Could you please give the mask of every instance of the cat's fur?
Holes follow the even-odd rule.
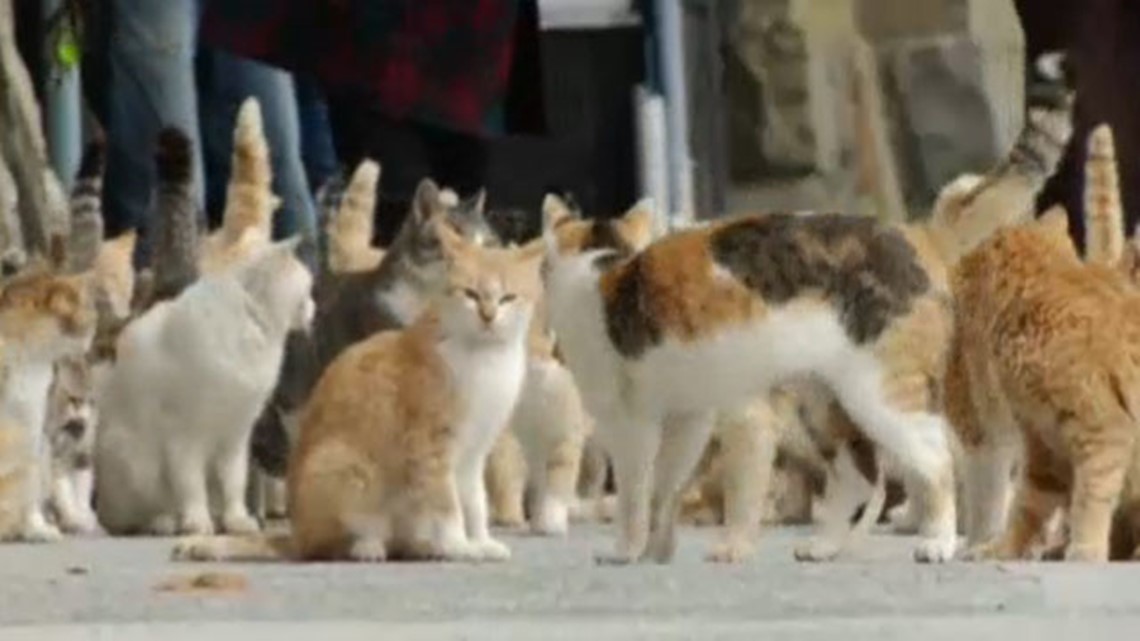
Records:
[[[0,367],[0,421],[11,432],[4,438],[10,450],[3,456],[18,472],[4,489],[12,492],[0,496],[1,512],[10,516],[0,532],[0,538],[39,541],[57,540],[60,536],[59,530],[45,519],[43,493],[48,475],[46,450],[43,437],[54,362],[62,358],[81,354],[88,348],[94,331],[96,318],[92,274],[62,275],[55,272],[63,264],[57,264],[52,268],[36,264],[0,285],[0,340],[3,344]]]
[[[1084,210],[1085,222],[1085,262],[1116,267],[1125,256],[1124,215],[1119,188],[1119,175],[1112,129],[1105,123],[1092,130],[1088,136],[1085,171]]]
[[[1017,495],[1002,535],[969,551],[970,558],[1025,558],[1039,541],[1046,523],[1066,501],[1069,506],[1069,538],[1065,559],[1103,562],[1108,559],[1109,533],[1114,510],[1127,485],[1136,479],[1136,443],[1140,428],[1136,420],[1140,406],[1140,323],[1136,322],[1140,299],[1114,268],[1082,263],[1069,237],[1066,213],[1057,207],[1039,220],[1000,232],[961,261],[954,280],[955,294],[962,303],[946,387],[947,411],[960,436],[977,485],[972,494],[979,515],[987,517],[1000,511],[1002,486],[1010,470],[1005,451],[1022,449],[1022,468]]]
[[[62,359],[56,364],[48,403],[47,420],[45,428],[50,451],[50,507],[56,523],[64,532],[84,534],[96,531],[99,526],[92,505],[92,495],[94,487],[93,466],[95,433],[98,420],[95,399],[95,382],[91,367],[86,354]]]
[[[72,191],[70,202],[71,219],[68,240],[68,268],[73,271],[82,271],[88,269],[94,264],[104,236],[102,209],[103,174],[106,162],[106,142],[100,137],[96,137],[85,149]]]
[[[264,134],[261,110],[256,98],[250,97],[243,102],[239,109],[233,135],[233,154],[225,208],[221,227],[206,237],[201,248],[199,267],[202,273],[211,273],[242,261],[269,243],[272,235],[273,216],[281,204],[281,199],[272,192],[272,168],[267,141]]]
[[[199,277],[199,246],[202,241],[199,229],[199,213],[193,196],[194,178],[192,158],[195,150],[186,134],[176,128],[165,128],[160,132],[155,158],[158,180],[153,219],[155,223],[150,243],[153,248],[151,293],[144,306],[175,297]],[[216,238],[213,243],[222,242]]]
[[[463,239],[438,215],[433,222],[448,264],[442,293],[437,289],[429,298],[438,301],[405,330],[380,332],[342,352],[324,372],[305,410],[298,446],[289,468],[289,514],[293,533],[284,537],[234,537],[183,541],[174,551],[175,558],[200,560],[290,558],[303,560],[342,559],[377,561],[393,558],[441,558],[447,560],[504,560],[510,549],[490,536],[483,476],[486,457],[498,432],[506,425],[524,379],[528,326],[541,289],[538,270],[543,251],[540,243],[525,249],[483,248]]]
[[[23,267],[27,260],[18,208],[19,198],[17,186],[4,157],[0,153],[0,275],[12,275]]]
[[[328,269],[335,274],[371,271],[378,266],[383,255],[382,249],[372,246],[374,227],[374,211],[381,168],[375,161],[365,160],[357,167],[335,212],[326,222]]]
[[[923,561],[946,561],[957,548],[953,464],[943,416],[931,411],[930,396],[942,370],[950,331],[949,267],[998,227],[1028,215],[1039,187],[1051,171],[1069,134],[1070,97],[1051,110],[1034,109],[1011,157],[952,207],[938,211],[925,223],[889,228],[863,218],[827,214],[746,216],[672,234],[630,259],[615,262],[599,251],[572,258],[552,250],[546,280],[553,324],[565,355],[614,460],[620,520],[617,552],[603,559],[624,563],[648,557],[664,561],[672,557],[678,493],[692,472],[711,431],[713,410],[729,410],[791,377],[814,374],[830,388],[844,410],[876,445],[903,463],[924,498],[927,516],[916,558]]]
[[[118,354],[99,403],[101,422],[96,441],[97,510],[101,524],[111,533],[207,533],[215,531],[214,515],[219,516],[220,527],[227,531],[253,531],[258,527],[245,506],[249,437],[255,420],[272,391],[281,364],[287,332],[306,328],[312,316],[311,275],[294,254],[300,238],[265,246],[250,258],[200,279],[175,298],[157,304],[125,328],[118,341]],[[220,495],[208,492],[208,487],[220,490]]]

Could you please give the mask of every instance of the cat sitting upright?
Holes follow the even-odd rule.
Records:
[[[249,438],[255,420],[273,388],[280,367],[287,332],[308,327],[313,311],[311,274],[295,255],[299,237],[260,248],[252,257],[199,279],[175,298],[158,303],[124,329],[117,343],[117,356],[99,404],[101,424],[96,441],[97,510],[101,524],[112,534],[149,532],[157,534],[214,532],[212,512],[219,515],[222,530],[244,533],[258,529],[245,504]],[[220,495],[211,496],[207,487],[220,489]]]
[[[483,474],[486,457],[499,431],[506,426],[524,380],[528,329],[541,286],[538,271],[544,248],[538,242],[522,249],[484,248],[462,238],[442,216],[432,219],[445,263],[444,284],[429,297],[429,309],[404,330],[379,332],[342,352],[326,369],[303,413],[298,446],[290,462],[288,497],[292,534],[278,537],[234,537],[183,540],[173,552],[176,559],[271,559],[380,561],[391,558],[426,558],[452,560],[505,560],[510,549],[490,536]]]

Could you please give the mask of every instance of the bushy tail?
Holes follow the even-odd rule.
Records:
[[[70,197],[70,209],[71,217],[67,251],[69,269],[73,271],[82,271],[93,266],[97,258],[104,233],[104,222],[102,212],[102,202],[103,180],[106,163],[106,144],[102,135],[98,135],[86,146]]]
[[[1101,124],[1089,134],[1085,170],[1084,210],[1086,241],[1086,258],[1087,262],[1108,266],[1118,265],[1125,250],[1124,219],[1119,188],[1119,175],[1112,129],[1106,124]]]
[[[157,215],[151,246],[153,251],[153,300],[157,301],[176,296],[199,276],[197,263],[199,239],[198,213],[193,194],[193,154],[192,143],[184,132],[174,127],[167,127],[160,131],[156,156],[159,181],[156,203]]]
[[[261,110],[257,98],[250,97],[243,102],[239,110],[234,131],[231,171],[222,226],[225,238],[232,242],[240,238],[248,228],[255,228],[260,236],[267,240],[271,237],[273,214],[280,205],[280,199],[271,191],[272,171],[268,146],[264,133]]]
[[[1007,157],[967,190],[959,180],[944,188],[935,205],[930,223],[951,241],[952,260],[968,252],[999,228],[1030,219],[1033,215],[1036,196],[1057,167],[1072,133],[1072,111],[1074,95],[1066,85],[1066,79],[1058,73],[1052,75],[1041,73],[1031,92],[1032,99],[1024,126]]]
[[[171,560],[185,562],[216,562],[220,561],[243,562],[283,562],[295,560],[291,536],[287,534],[262,534],[231,536],[188,537],[177,542],[171,553]]]
[[[328,218],[326,225],[328,260],[328,269],[334,273],[340,273],[369,270],[379,264],[382,252],[371,245],[374,229],[374,217],[377,188],[380,176],[380,165],[373,160],[363,160],[354,172],[336,212]]]

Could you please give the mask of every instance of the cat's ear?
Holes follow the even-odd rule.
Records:
[[[547,240],[545,236],[534,239],[515,249],[516,255],[520,261],[524,262],[537,261],[543,259],[549,251]]]
[[[552,193],[548,193],[544,198],[542,205],[543,227],[544,231],[548,229],[552,230],[567,221],[578,219],[578,212],[570,207],[563,198],[556,194]]]
[[[635,248],[639,250],[648,245],[653,239],[654,222],[656,217],[656,209],[655,202],[650,196],[640,200],[622,216],[619,223],[623,229],[627,241]]]
[[[417,225],[423,225],[437,214],[442,212],[441,191],[438,185],[431,178],[424,178],[418,185],[413,197],[411,215]]]
[[[438,217],[433,222],[433,227],[441,247],[446,258],[453,260],[469,250],[469,243],[452,225],[445,217]]]
[[[460,209],[469,215],[483,215],[485,211],[485,207],[487,196],[487,192],[486,188],[482,188],[473,195],[463,200],[462,205]]]
[[[1050,235],[1067,236],[1069,231],[1069,221],[1067,211],[1064,206],[1059,204],[1053,206],[1048,210],[1037,220],[1037,224]]]

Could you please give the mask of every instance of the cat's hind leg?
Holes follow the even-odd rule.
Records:
[[[721,432],[723,463],[724,526],[719,540],[708,555],[709,560],[719,562],[738,562],[746,559],[753,553],[761,519],[767,500],[777,449],[777,437],[774,424],[775,418],[765,398],[757,401],[745,412],[726,417],[729,422]]]
[[[165,460],[167,480],[171,491],[170,498],[175,503],[167,508],[177,514],[176,533],[186,535],[213,535],[214,525],[210,514],[205,473],[205,462],[197,448],[184,446],[172,439],[165,447]],[[165,532],[155,531],[159,535],[165,535]],[[244,486],[241,495],[244,502]]]
[[[623,412],[608,416],[596,416],[599,432],[612,459],[617,495],[617,516],[618,534],[614,552],[597,554],[596,561],[602,564],[627,564],[639,561],[646,550],[650,526],[650,504],[654,466],[662,436],[662,429],[659,422],[649,419],[629,417]]]
[[[246,498],[249,481],[249,470],[248,439],[244,439],[235,447],[228,448],[216,454],[211,466],[213,475],[221,494],[222,514],[221,523],[224,531],[231,534],[248,534],[260,531],[259,523],[250,515]]]
[[[544,468],[541,492],[535,490],[534,509],[531,514],[532,530],[539,534],[554,535],[564,535],[568,532],[569,516],[572,508],[576,501],[576,484],[579,473],[583,444],[582,434],[576,430],[565,434],[563,438],[554,445],[548,457]]]
[[[673,558],[676,545],[675,531],[681,493],[692,476],[711,435],[714,422],[712,412],[672,415],[666,418],[654,469],[654,482],[652,502],[652,524],[647,547],[647,556],[659,563],[667,563]]]
[[[966,511],[966,535],[968,545],[977,545],[990,541],[1001,533],[1005,525],[1013,488],[1012,470],[1018,444],[987,443],[971,448],[967,448],[962,457],[963,507]]]
[[[885,475],[878,469],[874,483],[869,483],[860,471],[849,448],[843,446],[828,466],[826,485],[823,497],[818,504],[820,524],[817,531],[808,542],[796,548],[794,557],[801,561],[831,561],[857,540],[865,535],[877,518],[885,498]],[[855,527],[851,527],[851,520],[860,505],[864,505],[863,515]]]
[[[509,425],[499,435],[487,458],[485,476],[486,490],[489,496],[491,522],[499,527],[518,528],[525,524],[523,505],[528,464],[524,459],[519,440]]]

